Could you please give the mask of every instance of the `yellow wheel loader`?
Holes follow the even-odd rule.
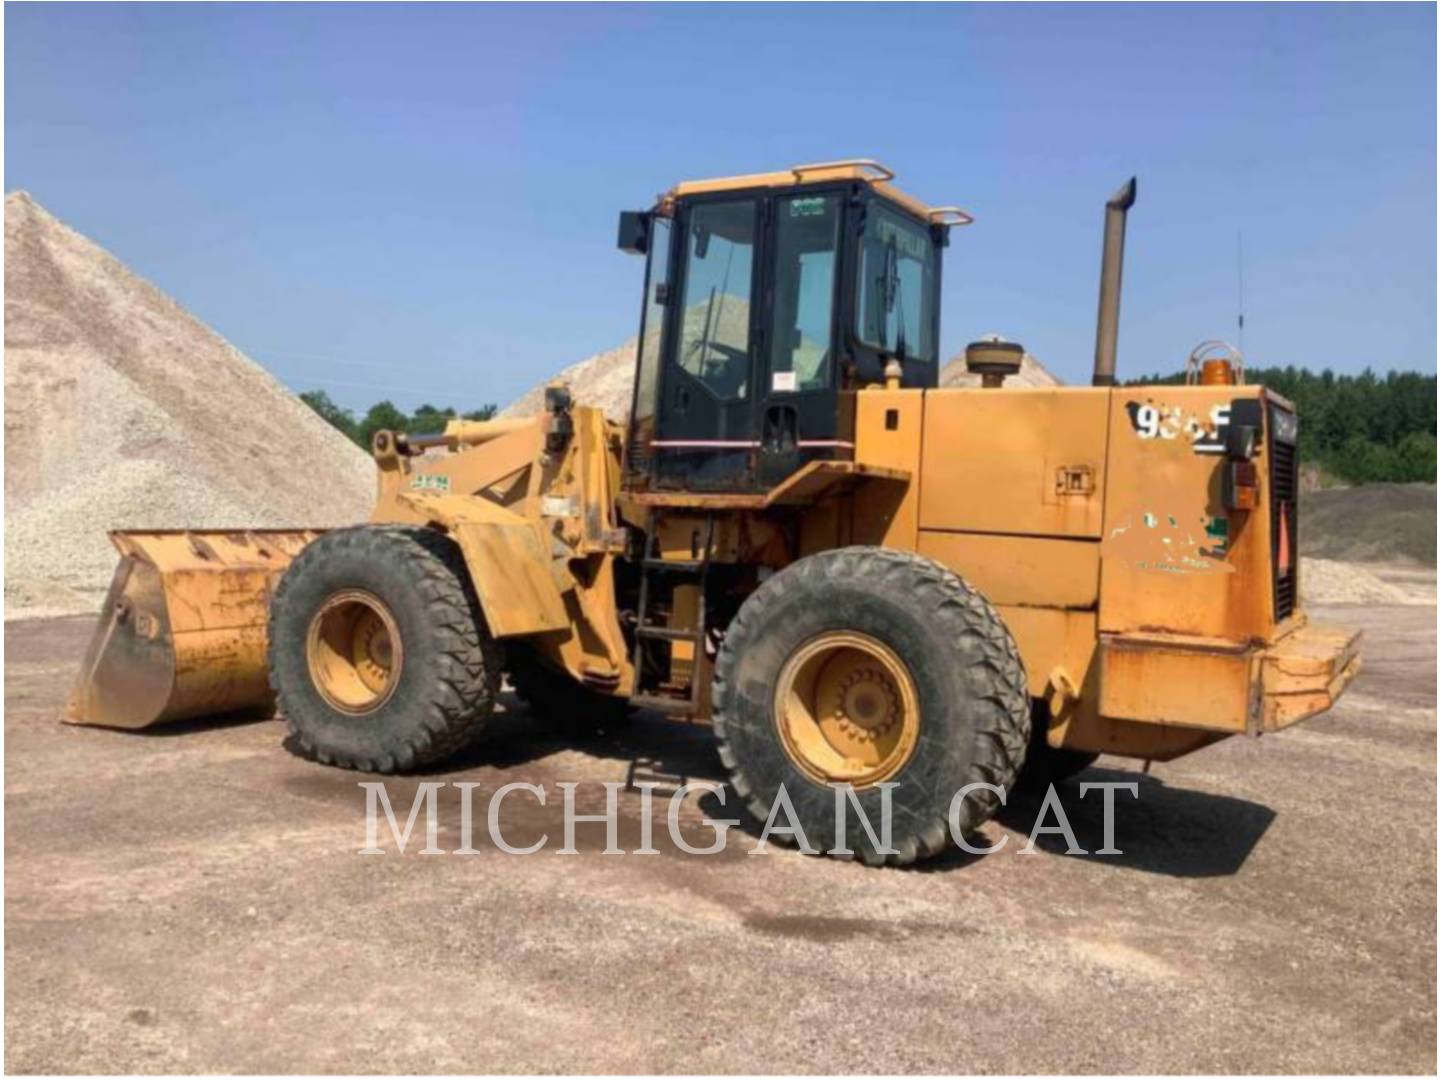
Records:
[[[1168,761],[1229,736],[1271,733],[1329,708],[1359,670],[1358,633],[1311,623],[1298,606],[1297,420],[1290,402],[1244,380],[1233,357],[1197,356],[1186,385],[1117,386],[1114,378],[1124,233],[1134,180],[1107,203],[1093,386],[1006,388],[1024,353],[1009,341],[976,342],[966,353],[981,386],[938,390],[941,254],[969,214],[906,196],[878,162],[846,161],[676,185],[647,210],[620,215],[619,248],[646,258],[638,356],[629,422],[619,426],[554,385],[537,419],[452,422],[437,436],[383,431],[373,439],[379,494],[370,524],[322,533],[235,531],[115,534],[123,557],[71,705],[75,721],[130,728],[275,703],[301,752],[327,764],[387,773],[441,760],[484,728],[505,673],[536,711],[567,725],[612,729],[635,707],[711,725],[735,792],[762,815],[783,784],[811,841],[883,862],[865,834],[834,836],[834,785],[849,785],[872,821],[886,791],[893,802],[895,863],[931,856],[948,844],[947,814],[957,791],[974,784],[957,825],[970,831],[991,815],[1022,767],[1045,779],[1079,770],[1101,753]]]

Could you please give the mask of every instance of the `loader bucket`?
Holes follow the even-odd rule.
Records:
[[[190,718],[272,706],[266,663],[267,619],[270,598],[283,570],[321,530],[256,530],[112,532],[109,537],[121,554],[95,633],[87,649],[67,711],[67,722],[133,729]]]

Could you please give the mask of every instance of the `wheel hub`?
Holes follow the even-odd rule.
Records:
[[[839,688],[839,699],[831,714],[849,738],[865,742],[873,742],[889,733],[900,720],[900,706],[893,684],[881,668],[873,667],[856,668]]]
[[[907,667],[889,647],[870,636],[847,631],[822,633],[797,649],[782,669],[776,690],[773,714],[788,756],[805,774],[822,783],[847,782],[857,787],[873,786],[897,774],[909,760],[918,741],[920,718],[917,692]]]
[[[338,711],[358,716],[375,711],[390,697],[398,683],[403,660],[400,635],[393,615],[383,600],[363,590],[344,590],[329,597],[312,618],[307,636],[306,659],[312,682],[325,701]]]

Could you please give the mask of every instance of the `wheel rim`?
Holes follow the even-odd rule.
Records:
[[[403,651],[396,621],[387,605],[372,594],[359,590],[346,590],[330,596],[311,620],[307,636],[306,655],[311,680],[325,701],[338,711],[356,716],[377,710],[394,693],[403,665]]]
[[[786,753],[800,770],[821,783],[846,782],[858,788],[878,784],[897,774],[912,757],[919,737],[920,715],[914,682],[905,664],[893,650],[874,638],[855,632],[828,632],[808,641],[791,656],[780,673],[773,711]]]

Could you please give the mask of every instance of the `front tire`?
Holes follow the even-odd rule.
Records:
[[[1025,672],[1013,639],[995,609],[954,573],[916,554],[874,547],[851,547],[807,557],[770,578],[747,599],[728,629],[718,658],[714,686],[714,730],[734,789],[757,819],[765,822],[783,783],[810,845],[823,851],[847,846],[868,863],[904,864],[935,855],[948,846],[950,800],[968,783],[983,782],[1009,790],[1024,758],[1031,728]],[[850,783],[869,822],[880,833],[881,783],[892,783],[892,855],[875,850],[851,806],[844,837],[835,835],[835,783]],[[960,832],[969,834],[996,812],[1001,796],[984,788],[971,792],[959,807]]]
[[[326,764],[384,774],[407,770],[445,759],[477,736],[491,714],[498,692],[503,655],[489,633],[458,547],[445,535],[429,528],[365,526],[326,533],[306,547],[283,575],[272,602],[269,626],[269,676],[295,752]]]

